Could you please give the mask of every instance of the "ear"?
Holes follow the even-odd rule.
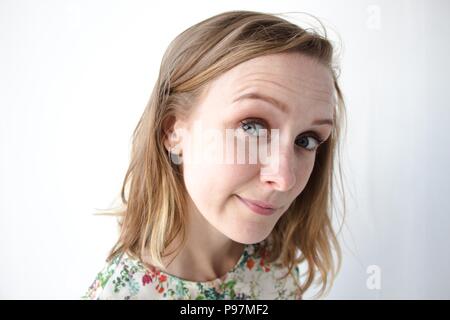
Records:
[[[184,131],[186,127],[185,121],[178,119],[172,115],[167,118],[163,123],[164,137],[164,145],[167,151],[175,148],[181,150],[181,145]]]

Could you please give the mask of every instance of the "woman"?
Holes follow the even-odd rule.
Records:
[[[219,14],[194,25],[183,32],[170,44],[163,58],[158,79],[146,108],[134,132],[131,160],[122,188],[123,209],[120,213],[120,237],[111,251],[104,269],[100,272],[84,297],[88,299],[300,299],[319,272],[322,295],[338,272],[340,264],[340,249],[331,221],[334,163],[343,119],[344,103],[333,64],[333,47],[327,39],[274,15],[248,11],[233,11]],[[234,155],[243,145],[247,160],[242,163]],[[302,261],[306,263],[306,279],[301,282],[299,266]],[[263,148],[270,149],[267,157],[261,157]],[[249,161],[257,153],[256,161]]]

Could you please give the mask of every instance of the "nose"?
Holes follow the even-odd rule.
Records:
[[[262,182],[272,185],[273,188],[280,191],[287,191],[294,187],[296,182],[295,167],[295,156],[294,151],[287,147],[282,148],[280,145],[280,152],[276,153],[272,156],[268,158],[268,163],[262,166],[260,176]]]

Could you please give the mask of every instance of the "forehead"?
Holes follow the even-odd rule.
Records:
[[[298,53],[279,53],[259,57],[246,61],[240,64],[218,77],[210,87],[209,94],[214,97],[230,103],[242,94],[253,92],[259,92],[270,96],[288,106],[291,112],[313,113],[318,116],[325,116],[332,117],[334,106],[336,102],[333,80],[330,70],[325,66],[313,59]]]

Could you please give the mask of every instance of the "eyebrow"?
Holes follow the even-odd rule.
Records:
[[[256,100],[261,100],[265,101],[269,103],[284,113],[287,113],[289,108],[283,103],[269,96],[259,93],[254,92],[252,93],[248,93],[241,95],[232,101],[232,103],[234,103],[238,101],[247,99]],[[318,119],[314,121],[313,121],[312,125],[323,125],[325,124],[333,126],[334,124],[333,120],[328,118],[329,119]]]

